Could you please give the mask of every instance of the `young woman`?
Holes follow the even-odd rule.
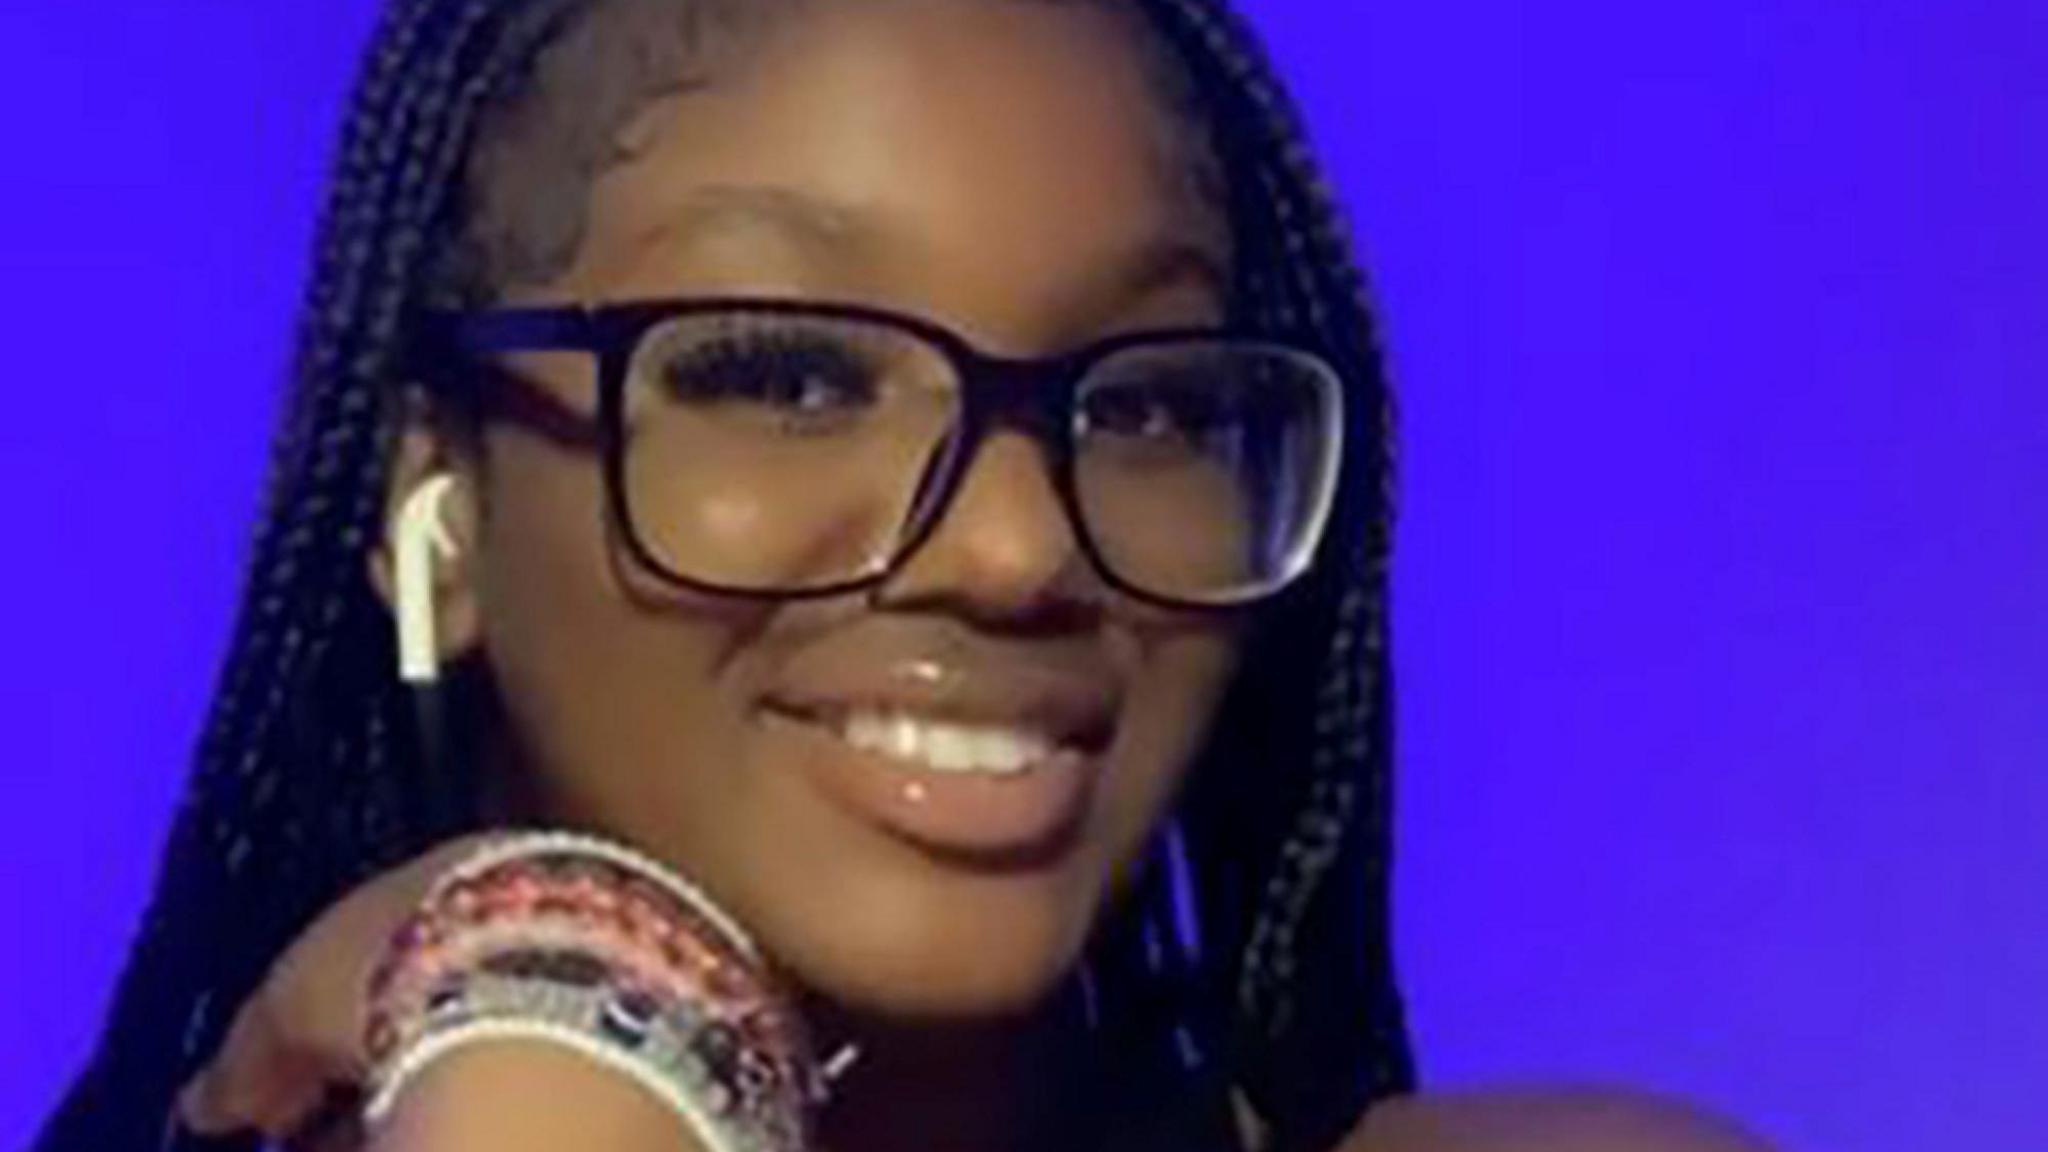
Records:
[[[682,1151],[760,1137],[772,1123],[677,1124],[711,1089],[653,1066],[644,1038],[570,1028],[538,994],[506,1011],[524,1038],[435,1048],[437,1005],[389,991],[420,971],[560,993],[576,971],[644,975],[652,936],[740,978],[726,989],[792,1029],[740,1036],[768,1110],[795,1102],[802,1146],[826,1149],[1722,1148],[1733,1141],[1659,1107],[1588,1098],[1418,1099],[1387,949],[1387,400],[1357,270],[1287,102],[1241,23],[1213,0],[394,0],[374,44],[344,140],[240,629],[147,922],[98,1052],[37,1147],[116,1152],[259,1134],[306,1148]],[[682,1040],[701,1045],[708,992],[650,961]],[[494,856],[489,829],[564,827],[599,838]],[[555,898],[455,924],[461,886]],[[645,898],[647,938],[596,935],[585,912]]]

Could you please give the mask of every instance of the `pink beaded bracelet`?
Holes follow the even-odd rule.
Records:
[[[825,1086],[797,1015],[773,984],[751,941],[708,897],[649,858],[609,842],[566,833],[514,833],[488,843],[441,875],[368,974],[364,1046],[371,1067],[366,1122],[381,1123],[409,1083],[440,1058],[471,1045],[516,1040],[561,1046],[631,1078],[671,1108],[711,1152],[799,1152],[811,1113],[822,1100]]]

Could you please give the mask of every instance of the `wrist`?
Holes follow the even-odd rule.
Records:
[[[551,1044],[510,1040],[453,1051],[419,1072],[375,1128],[370,1152],[408,1152],[415,1149],[490,1148],[500,1152],[552,1152],[564,1148],[601,1148],[618,1152],[710,1152],[677,1121],[669,1105],[634,1081],[564,1048]]]
[[[474,1065],[477,1052],[506,1047],[552,1049],[551,1060],[577,1059],[587,1073],[617,1079],[665,1107],[710,1152],[782,1152],[802,1147],[808,1110],[817,1102],[819,1080],[794,1011],[778,993],[749,942],[705,896],[645,858],[608,843],[560,834],[518,834],[487,844],[439,877],[370,975],[365,1044],[372,1065],[367,1121],[380,1126],[423,1080],[458,1059]],[[546,1092],[536,1099],[559,1107]]]

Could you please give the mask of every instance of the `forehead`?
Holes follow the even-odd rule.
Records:
[[[864,0],[804,5],[774,26],[747,59],[699,88],[661,100],[634,123],[624,139],[631,156],[594,181],[582,248],[573,268],[546,293],[588,299],[740,289],[837,294],[941,312],[970,329],[1029,303],[1049,311],[1086,311],[1121,287],[1139,292],[1151,278],[1218,281],[1223,257],[1204,208],[1183,190],[1164,109],[1128,18],[1095,5],[1004,0]],[[995,343],[1021,333],[985,332]]]

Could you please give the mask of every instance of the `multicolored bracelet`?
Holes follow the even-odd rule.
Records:
[[[796,1013],[772,982],[750,940],[708,898],[651,859],[609,842],[566,833],[523,833],[494,840],[441,875],[369,975],[365,1046],[371,1068],[365,1121],[383,1121],[407,1086],[436,1061],[471,1045],[512,1040],[556,1044],[630,1077],[675,1111],[710,1152],[798,1152],[825,1086]]]

